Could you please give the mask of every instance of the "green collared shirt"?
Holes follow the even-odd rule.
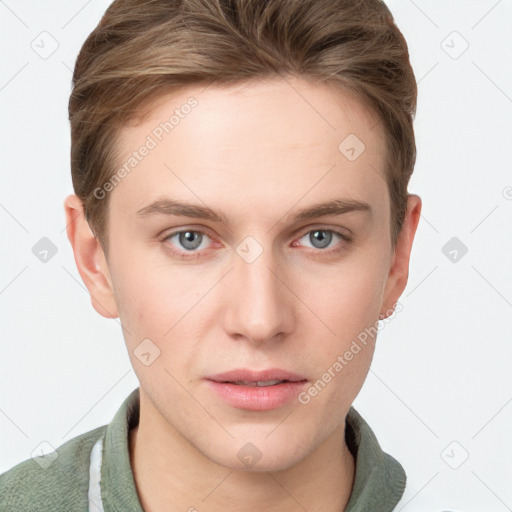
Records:
[[[29,512],[34,511],[71,512],[143,512],[137,493],[129,457],[129,430],[139,423],[139,388],[135,388],[125,400],[110,423],[80,435],[66,442],[50,454],[23,461],[0,476],[0,512]],[[372,430],[357,411],[351,406],[346,421],[346,442],[356,461],[354,486],[345,512],[388,512],[393,511],[403,495],[406,482],[406,475],[400,463],[382,450]]]

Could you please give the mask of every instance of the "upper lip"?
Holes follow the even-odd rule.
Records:
[[[245,368],[240,368],[206,377],[207,379],[217,382],[233,382],[240,381],[255,382],[277,380],[283,380],[295,382],[306,380],[305,377],[295,373],[276,368],[263,369],[258,371]]]

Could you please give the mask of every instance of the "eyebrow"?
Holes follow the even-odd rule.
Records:
[[[155,215],[168,215],[188,217],[204,219],[230,226],[229,219],[221,212],[216,212],[208,207],[194,204],[172,199],[160,199],[142,208],[137,211],[137,216],[144,218]],[[341,215],[352,212],[365,212],[372,215],[372,207],[366,202],[353,199],[335,199],[325,202],[316,204],[287,215],[286,218],[295,222],[325,216],[334,216]]]

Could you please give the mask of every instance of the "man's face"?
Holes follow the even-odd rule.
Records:
[[[345,417],[368,372],[376,341],[369,336],[349,361],[344,356],[364,329],[375,326],[385,301],[385,288],[393,256],[390,238],[390,202],[384,175],[384,143],[381,127],[356,101],[341,91],[299,80],[272,79],[231,87],[215,86],[191,88],[161,99],[152,114],[137,126],[126,126],[122,132],[119,167],[146,143],[151,149],[109,194],[109,276],[132,365],[140,382],[141,398],[154,426],[191,445],[209,459],[230,468],[244,468],[244,452],[259,458],[256,469],[274,470],[288,468],[343,431]],[[211,209],[220,219],[179,215],[163,201],[174,201]],[[348,203],[345,213],[296,217],[316,205],[336,201]],[[232,382],[260,378],[271,381],[276,369],[294,375],[276,374],[299,382],[257,387]],[[157,127],[168,120],[180,108],[179,120],[168,134]],[[223,375],[234,370],[267,371],[271,373]],[[192,96],[198,102],[191,108],[182,108]]]

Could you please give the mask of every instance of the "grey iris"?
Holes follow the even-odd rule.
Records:
[[[317,230],[310,232],[309,237],[312,244],[315,248],[323,248],[327,247],[330,243],[332,239],[332,233],[328,231],[324,230]],[[317,241],[319,245],[316,245]]]
[[[187,231],[179,233],[179,241],[181,245],[185,248],[189,250],[193,250],[198,248],[201,244],[202,240],[202,234],[197,232],[191,231]]]

